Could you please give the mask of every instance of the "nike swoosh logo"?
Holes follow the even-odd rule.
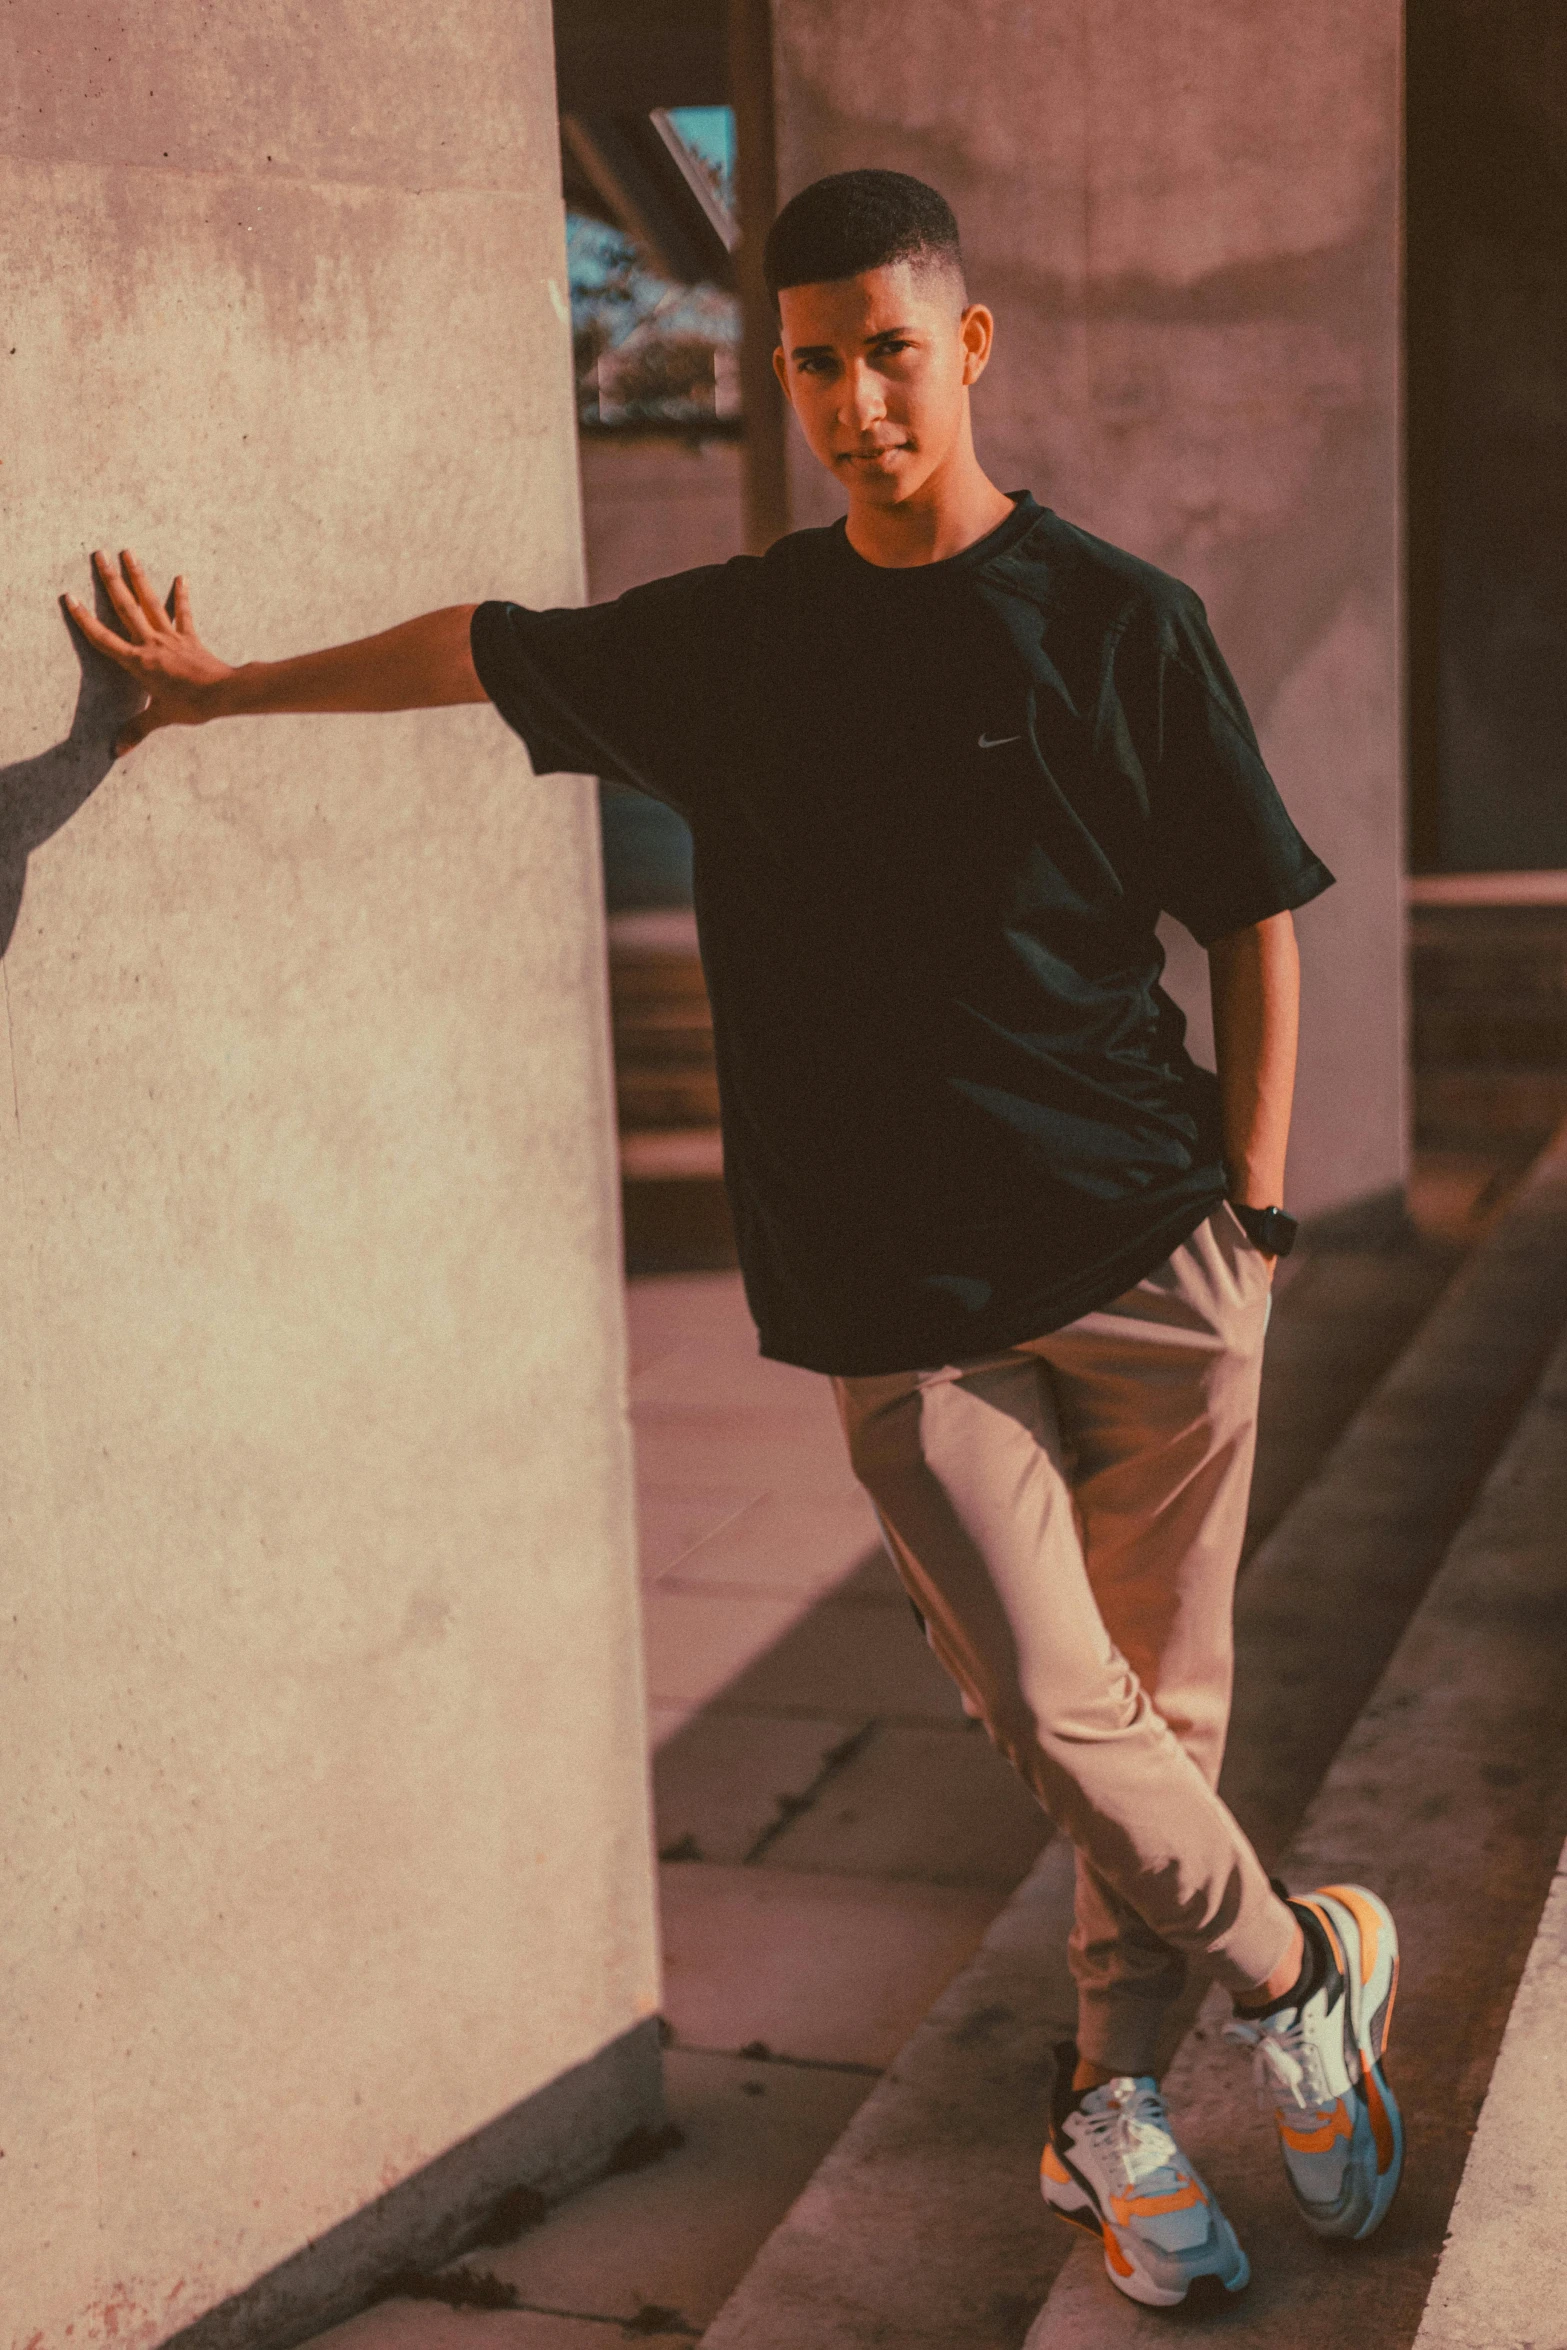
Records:
[[[1022,740],[1021,734],[1010,737],[992,738],[983,733],[978,739],[979,748],[984,749],[1000,747]]]

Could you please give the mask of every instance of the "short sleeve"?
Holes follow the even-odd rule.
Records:
[[[1227,934],[1308,903],[1332,885],[1335,877],[1299,834],[1264,763],[1247,713],[1195,595],[1186,591],[1159,616],[1132,699],[1142,702],[1147,724],[1135,730],[1143,736],[1156,868],[1153,878],[1159,902],[1205,947]]]
[[[719,770],[726,716],[734,707],[749,631],[753,558],[690,571],[629,591],[614,602],[541,611],[499,601],[480,604],[471,623],[471,648],[478,679],[504,719],[523,740],[537,773],[582,772],[632,785],[689,814],[710,777]]]

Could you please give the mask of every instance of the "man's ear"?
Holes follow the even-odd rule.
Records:
[[[790,394],[786,356],[781,346],[776,346],[772,354],[773,369],[788,400]]]
[[[994,343],[994,318],[988,308],[981,304],[970,304],[964,309],[960,321],[960,338],[964,347],[963,380],[965,385],[972,385],[983,372],[989,361]]]

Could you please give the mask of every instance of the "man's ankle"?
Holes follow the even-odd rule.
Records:
[[[1292,1972],[1284,1962],[1248,1999],[1235,1998],[1235,2013],[1242,2018],[1254,2019],[1277,2012],[1287,2006],[1300,2006],[1320,1983],[1329,1955],[1321,1930],[1308,1912],[1296,1912],[1301,1944]]]
[[[1296,1916],[1291,1943],[1280,1962],[1264,1981],[1247,1994],[1242,2004],[1248,2008],[1264,2008],[1287,1996],[1299,1982],[1311,1955],[1300,1920]]]
[[[1073,2072],[1072,2085],[1074,2094],[1101,2087],[1119,2076],[1111,2069],[1080,2057]]]

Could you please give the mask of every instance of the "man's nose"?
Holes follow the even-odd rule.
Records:
[[[876,371],[860,361],[852,364],[844,376],[841,414],[844,421],[861,431],[885,417],[886,405],[884,388]]]

